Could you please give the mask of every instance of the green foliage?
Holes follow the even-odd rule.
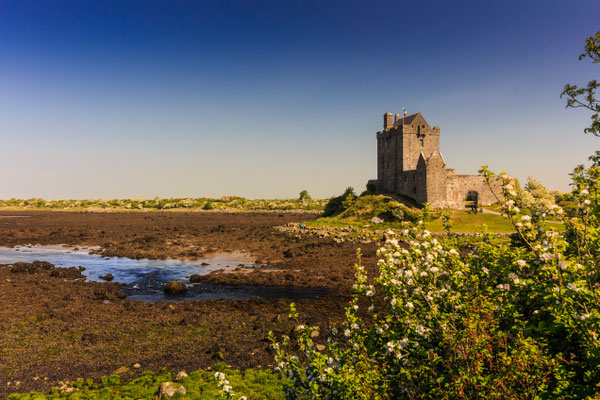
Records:
[[[329,203],[325,206],[325,211],[322,217],[327,217],[334,216],[338,219],[345,221],[352,222],[360,221],[369,222],[373,217],[377,217],[386,222],[417,221],[419,217],[418,211],[412,209],[388,197],[381,195],[363,195],[357,198],[350,187],[343,195],[331,199]]]
[[[441,212],[442,226],[443,224],[444,230],[449,233],[452,227],[451,216],[451,210],[446,209]]]
[[[352,187],[348,187],[342,195],[336,197],[332,197],[325,206],[323,216],[326,217],[336,216],[340,214],[350,207],[352,203],[357,197]]]
[[[345,210],[349,208],[357,197],[357,196],[354,191],[354,187],[348,187],[342,196],[341,206],[343,210]]]
[[[379,251],[379,275],[373,280],[368,279],[364,267],[357,263],[353,299],[347,308],[345,321],[339,329],[333,328],[326,342],[315,331],[319,328],[303,325],[299,321],[294,335],[283,336],[280,342],[273,338],[278,366],[292,380],[285,387],[287,399],[339,399],[362,398],[385,399],[451,399],[462,398],[501,399],[600,398],[600,272],[597,267],[600,251],[600,207],[597,196],[600,158],[599,152],[591,168],[575,175],[575,193],[580,204],[578,218],[570,218],[556,205],[548,212],[569,226],[570,235],[561,235],[557,230],[544,228],[538,214],[522,215],[516,204],[515,179],[504,174],[500,175],[503,199],[501,210],[513,227],[516,240],[511,241],[484,235],[472,243],[460,243],[454,240],[441,241],[432,237],[422,224],[406,225],[397,238],[390,230],[385,244]],[[496,177],[484,167],[481,171],[487,183]],[[296,349],[303,354],[302,359],[296,356]],[[291,317],[297,319],[297,313],[292,309]]]
[[[299,201],[303,202],[312,200],[312,198],[308,193],[308,191],[304,190],[300,192],[299,197]]]
[[[303,211],[322,210],[327,200],[323,199],[313,199],[309,196],[303,200],[295,199],[260,199],[250,200],[237,196],[225,196],[220,199],[204,198],[174,198],[164,199],[156,198],[151,200],[143,199],[116,199],[84,200],[52,200],[34,199],[22,200],[18,199],[0,200],[0,209],[18,210],[22,209],[65,210],[105,210],[124,211],[147,210],[171,210],[202,209],[207,202],[211,202],[214,210],[222,210],[262,211],[275,210],[299,210]]]
[[[585,257],[597,261],[600,257],[600,189],[598,183],[600,180],[600,151],[596,151],[589,159],[592,163],[589,169],[576,168],[572,174],[572,179],[573,193],[577,207],[575,213],[571,217],[567,226],[567,234],[570,239],[569,244],[569,250],[581,257]]]
[[[376,185],[373,183],[370,182],[366,184],[366,190],[367,194],[375,194],[376,192]]]
[[[202,208],[205,210],[212,210],[216,207],[214,207],[212,202],[208,201],[207,201]]]
[[[51,393],[40,393],[12,394],[7,398],[11,400],[44,400],[48,399],[97,400],[153,399],[161,382],[174,381],[172,376],[168,371],[157,375],[151,372],[144,372],[141,376],[123,384],[118,375],[103,377],[98,383],[90,379],[74,381],[70,385],[76,389],[73,393],[60,393],[57,389],[53,389]],[[279,375],[268,370],[255,370],[249,369],[244,372],[227,369],[222,365],[217,365],[214,369],[226,373],[233,387],[244,392],[247,399],[261,399],[278,400],[283,399],[282,388],[282,381]],[[214,380],[214,371],[199,370],[189,374],[189,376],[179,381],[185,388],[187,393],[185,396],[177,395],[173,398],[179,398],[203,400],[223,399],[221,391]]]
[[[429,203],[425,203],[422,208],[421,211],[420,219],[424,222],[429,222],[434,220],[435,218],[433,210],[431,207]]]
[[[592,111],[591,122],[590,126],[584,129],[584,133],[591,133],[596,136],[600,136],[600,103],[596,95],[596,91],[600,85],[597,80],[590,80],[586,87],[579,88],[577,85],[566,84],[562,93],[561,97],[565,96],[567,99],[567,103],[566,107],[577,108],[584,108]],[[593,63],[600,63],[600,31],[593,36],[587,38],[584,51],[579,57],[579,59],[590,58]]]
[[[535,179],[531,177],[528,177],[528,181],[524,188],[522,188],[515,184],[516,198],[517,204],[519,204],[521,208],[534,212],[544,214],[548,214],[555,204],[555,193],[551,191]]]

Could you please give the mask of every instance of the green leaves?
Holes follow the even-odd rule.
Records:
[[[542,226],[540,214],[524,215],[515,202],[517,196],[515,179],[503,173],[497,175],[482,166],[481,172],[487,181],[499,180],[502,186],[501,209],[517,231],[513,241],[485,235],[462,246],[451,238],[434,238],[421,223],[405,224],[399,233],[385,232],[386,241],[377,253],[379,274],[371,280],[360,262],[355,265],[354,297],[346,309],[345,323],[338,330],[334,328],[326,346],[318,347],[313,337],[314,327],[299,325],[296,340],[301,357],[297,357],[292,343],[285,337],[282,345],[275,343],[278,364],[291,380],[286,392],[287,399],[344,399],[357,398],[392,399],[440,398],[532,399],[551,398],[591,398],[599,395],[600,369],[600,258],[599,153],[592,158],[594,165],[573,174],[578,216],[568,216],[556,204],[548,208],[547,213],[569,227],[566,235]],[[294,308],[291,317],[298,318]]]
[[[584,129],[584,133],[591,133],[596,136],[600,136],[600,104],[596,95],[596,91],[600,85],[597,80],[592,80],[584,87],[579,87],[575,85],[566,84],[561,94],[561,98],[566,96],[567,100],[566,108],[584,108],[592,111],[591,122],[590,126]],[[600,31],[594,35],[586,39],[585,50],[579,57],[579,61],[585,58],[591,58],[593,63],[600,63]]]

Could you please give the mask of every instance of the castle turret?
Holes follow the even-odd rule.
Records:
[[[392,128],[393,126],[393,114],[388,112],[384,114],[384,130],[388,130]]]

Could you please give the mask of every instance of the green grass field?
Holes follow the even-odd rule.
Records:
[[[514,231],[512,224],[504,217],[499,215],[487,213],[470,213],[466,211],[458,210],[454,210],[450,216],[451,227],[450,232],[480,232],[501,233]],[[432,222],[426,222],[426,228],[433,232],[445,231],[440,217]]]
[[[452,226],[449,232],[466,233],[505,233],[514,231],[513,227],[509,220],[500,215],[485,213],[479,213],[475,214],[460,210],[453,210],[450,219]],[[363,231],[373,232],[390,229],[396,230],[403,228],[402,222],[386,222],[379,224],[373,224],[368,221],[363,220],[336,218],[321,218],[305,223],[306,226],[317,228],[327,227],[336,228],[344,228],[351,227]],[[426,229],[432,232],[441,232],[445,231],[441,217],[431,221],[425,222]],[[552,229],[564,231],[564,227],[561,223],[548,222],[543,225],[548,229]],[[360,232],[349,233],[349,236],[360,236]]]

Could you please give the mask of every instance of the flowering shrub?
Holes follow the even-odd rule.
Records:
[[[539,212],[524,217],[516,204],[515,179],[505,174],[496,176],[484,166],[480,172],[486,180],[501,179],[503,192],[498,194],[504,215],[512,222],[516,232],[511,242],[484,234],[475,246],[459,249],[450,241],[438,240],[423,228],[423,224],[407,225],[399,234],[389,231],[384,245],[378,252],[379,276],[370,281],[360,263],[355,266],[356,276],[353,299],[347,308],[344,326],[332,328],[325,344],[316,342],[321,335],[316,327],[297,325],[295,338],[284,336],[281,343],[273,339],[278,367],[291,380],[284,393],[288,399],[354,399],[483,398],[487,399],[600,398],[600,280],[598,264],[599,223],[598,184],[600,169],[597,165],[574,176],[575,191],[580,201],[579,216],[569,217],[556,205],[548,213],[558,217],[567,225],[568,235],[542,227],[539,222],[546,216]],[[298,317],[292,305],[290,318]]]

